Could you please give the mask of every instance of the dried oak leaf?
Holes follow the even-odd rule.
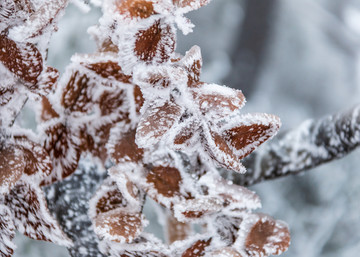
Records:
[[[33,239],[47,241],[68,247],[72,245],[71,241],[67,237],[62,231],[58,223],[51,215],[47,207],[46,200],[43,193],[39,187],[22,182],[15,185],[9,194],[5,195],[5,203],[12,211],[16,228],[20,232]]]
[[[22,150],[12,145],[7,147],[2,147],[0,151],[0,194],[4,194],[8,193],[15,184],[21,177],[24,173],[25,168],[26,166],[26,162]]]
[[[274,115],[264,114],[258,113],[260,114],[251,114],[241,115],[237,118],[232,120],[222,127],[222,137],[228,144],[234,152],[238,159],[241,159],[245,157],[253,151],[260,145],[269,139],[273,137],[277,133],[280,128],[281,124],[280,119]]]
[[[154,103],[146,110],[138,125],[136,135],[136,142],[138,146],[143,147],[149,147],[154,145],[158,143],[181,117],[183,111],[182,107],[175,103],[170,101],[166,101],[163,105],[158,106]]]
[[[99,214],[95,219],[95,232],[100,238],[117,242],[122,243],[130,243],[139,236],[143,230],[144,224],[144,216],[140,213],[130,213],[125,211],[121,209],[116,209],[103,213]]]
[[[149,64],[152,63],[163,63],[169,60],[173,54],[175,49],[175,33],[174,28],[170,25],[166,23],[161,20],[157,20],[156,22],[147,29],[139,31],[135,36],[136,38],[134,48],[134,52],[136,56],[139,60]]]
[[[143,19],[147,18],[156,13],[154,9],[152,1],[140,0],[128,0],[122,1],[117,0],[115,4],[120,14],[127,16],[131,18],[139,18]]]
[[[194,243],[187,249],[182,253],[181,257],[196,257],[203,256],[205,255],[207,250],[206,248],[210,246],[212,239],[213,238],[209,238],[209,239],[198,240]]]
[[[14,243],[12,241],[15,236],[15,226],[14,226],[12,214],[10,209],[2,203],[0,203],[0,256],[5,257],[11,257],[16,247]]]
[[[245,226],[250,227],[249,231],[244,242],[245,249],[249,256],[254,257],[263,257],[273,255],[278,255],[282,253],[288,249],[290,242],[290,234],[287,225],[283,222],[274,220],[274,219],[267,215],[262,214],[258,214],[250,221],[246,221],[251,224],[245,224]]]
[[[34,85],[37,83],[39,75],[40,75],[43,69],[43,61],[42,56],[38,49],[34,45],[30,43],[17,43],[9,38],[3,34],[0,34],[0,60],[7,69],[11,71],[14,75],[30,85]]]
[[[81,153],[80,146],[80,141],[79,136],[77,131],[73,131],[67,126],[61,122],[52,123],[47,126],[45,130],[45,134],[44,147],[49,154],[52,161],[53,169],[52,173],[48,177],[44,179],[43,183],[46,184],[51,183],[64,178],[72,174],[77,168]]]

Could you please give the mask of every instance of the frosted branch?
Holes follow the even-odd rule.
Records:
[[[281,177],[292,174],[296,174],[302,171],[308,170],[330,161],[341,158],[357,148],[360,144],[360,104],[347,111],[327,116],[317,120],[308,120],[295,129],[288,132],[270,142],[267,146],[255,152],[242,162],[247,169],[247,174],[241,174],[222,172],[226,176],[231,177],[235,184],[244,185],[252,185],[262,181]]]

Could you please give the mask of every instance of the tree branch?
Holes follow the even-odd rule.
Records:
[[[241,174],[222,171],[222,175],[232,180],[236,184],[249,186],[265,180],[273,179],[293,174],[316,167],[324,163],[341,158],[352,151],[360,145],[360,105],[357,106],[347,111],[324,117],[318,120],[310,120],[303,123],[297,128],[284,134],[267,145],[255,152],[245,159],[243,163],[247,169],[247,174]]]

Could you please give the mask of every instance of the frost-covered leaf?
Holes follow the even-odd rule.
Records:
[[[10,209],[1,202],[0,203],[0,256],[5,257],[11,257],[16,247],[15,245],[12,241],[15,236],[15,226],[14,226],[12,214]]]
[[[23,25],[18,26],[10,30],[9,34],[12,39],[19,41],[25,41],[31,38],[33,38],[43,34],[48,26],[52,25],[56,18],[67,5],[69,0],[52,0],[45,2],[36,10],[32,14],[26,21]]]
[[[143,105],[145,100],[144,99],[143,95],[139,86],[135,86],[134,88],[133,95],[134,93],[135,105],[135,109],[137,113],[140,113],[140,109],[141,109]]]
[[[196,104],[198,105],[200,112],[210,120],[223,118],[228,116],[241,109],[245,103],[245,98],[241,91],[223,86],[221,86],[214,84],[198,83],[195,87],[191,88],[192,95]]]
[[[212,252],[211,255],[213,257],[242,257],[242,255],[237,251],[233,248],[229,247],[226,247],[219,249]]]
[[[110,115],[114,113],[119,113],[119,115],[123,118],[121,119],[116,121],[118,122],[119,121],[127,118],[127,113],[124,112],[121,107],[126,103],[126,98],[127,96],[125,90],[124,90],[120,88],[117,88],[113,90],[104,90],[104,91],[99,98],[98,103],[99,103],[100,111],[102,116]]]
[[[199,82],[201,73],[202,63],[201,49],[197,46],[193,46],[189,51],[187,51],[185,55],[179,62],[180,65],[186,68],[188,75],[188,85],[189,87],[193,86]]]
[[[203,131],[202,137],[204,149],[211,158],[213,160],[219,165],[225,168],[241,173],[245,173],[245,167],[241,163],[239,159],[235,154],[232,148],[229,147],[229,146],[222,136],[217,133],[213,131]]]
[[[254,257],[261,257],[273,255],[278,255],[286,251],[289,246],[290,242],[290,234],[287,226],[284,222],[275,220],[269,216],[264,214],[254,214],[247,217],[241,225],[240,230],[242,230],[239,239],[235,243],[236,248],[240,248],[244,247],[249,256]]]
[[[136,136],[136,143],[141,147],[149,147],[159,142],[180,118],[182,114],[182,108],[177,104],[168,100],[165,104],[158,106],[154,103],[147,109],[140,121],[137,129]]]
[[[198,198],[185,200],[175,204],[173,208],[174,210],[174,215],[178,220],[183,222],[190,221],[194,221],[198,220],[203,217],[209,215],[219,212],[223,208],[223,203],[222,199],[215,197],[196,197]]]
[[[0,194],[5,194],[9,192],[16,182],[20,179],[24,172],[26,165],[25,159],[22,151],[18,147],[12,146],[5,146],[0,149]]]
[[[50,183],[55,181],[60,180],[70,175],[74,172],[77,167],[81,152],[80,149],[80,141],[79,137],[78,132],[70,130],[70,128],[60,122],[50,123],[46,128],[44,132],[46,136],[44,143],[44,147],[50,155],[52,161],[53,169],[52,173],[42,183]]]
[[[41,113],[40,117],[42,121],[47,121],[54,118],[59,118],[59,114],[55,111],[52,105],[52,104],[47,97],[43,96],[42,99]]]
[[[161,197],[165,197],[169,198],[174,197],[180,195],[180,189],[182,181],[182,178],[179,170],[175,168],[171,167],[158,166],[151,168],[146,176],[147,183],[150,183],[151,188],[155,189],[155,192],[148,192],[149,196],[150,196],[156,200],[161,201]],[[157,199],[157,195],[159,195],[160,199]]]
[[[30,0],[16,0],[18,1],[10,0],[2,0],[0,3],[0,32],[10,27],[15,26],[20,24],[29,17],[29,16],[33,11]]]
[[[194,243],[182,253],[181,257],[196,257],[203,256],[205,255],[207,251],[207,247],[211,244],[212,238],[207,239],[199,240],[198,240]]]
[[[131,130],[124,132],[121,127],[116,127],[111,130],[111,136],[108,143],[107,148],[110,155],[117,163],[128,162],[128,161],[133,162],[138,162],[142,161],[143,155],[143,149],[139,148],[135,142],[135,136],[136,132],[135,130]]]
[[[143,19],[147,18],[156,13],[154,9],[152,1],[146,0],[126,0],[124,1],[116,1],[117,9],[121,15],[124,15],[131,18],[139,18]]]
[[[39,179],[43,178],[51,174],[52,168],[52,163],[49,155],[45,149],[40,145],[30,140],[25,136],[15,135],[14,137],[16,141],[17,147],[23,152],[23,156],[26,164],[24,171],[24,173],[30,176],[36,174],[38,175]]]
[[[95,231],[98,236],[103,239],[108,240],[115,241],[121,243],[130,243],[140,235],[143,229],[145,222],[143,215],[139,213],[130,213],[120,209],[116,209],[103,213],[99,214],[95,219]]]
[[[226,243],[226,245],[232,245],[236,240],[238,236],[238,233],[240,225],[241,224],[243,219],[240,217],[235,217],[224,215],[220,215],[215,218],[213,222],[213,226],[214,226],[222,241]]]
[[[186,12],[190,11],[195,10],[203,6],[208,4],[211,0],[172,0],[174,4],[175,5],[180,8],[184,8],[186,11]]]
[[[110,60],[105,62],[88,63],[84,63],[83,65],[90,70],[95,72],[97,74],[106,79],[114,79],[121,82],[126,83],[130,83],[131,76],[125,75],[122,71],[121,67],[115,62],[114,62]]]
[[[95,87],[95,84],[89,82],[90,78],[86,74],[82,74],[78,71],[74,71],[71,75],[63,91],[61,102],[63,106],[73,112],[79,111],[80,112],[87,112],[92,106],[92,94],[91,90]]]
[[[15,91],[14,87],[1,87],[0,85],[0,106],[3,106],[7,104],[12,98]]]
[[[134,48],[133,50],[138,60],[142,61],[149,64],[162,63],[168,61],[171,57],[174,51],[175,47],[175,32],[173,27],[162,20],[158,20],[147,29],[141,30],[136,34],[136,38]]]
[[[59,73],[58,70],[52,67],[47,67],[38,78],[38,82],[36,86],[34,87],[30,87],[29,89],[33,91],[33,93],[39,94],[41,96],[48,95],[50,91],[54,89],[59,77]]]
[[[6,197],[5,204],[13,211],[14,221],[17,230],[27,236],[33,239],[47,241],[66,246],[70,246],[72,243],[62,231],[57,222],[51,215],[48,209],[44,195],[40,188],[23,182],[17,184]]]
[[[274,115],[264,114],[245,114],[247,115],[242,115],[230,121],[222,127],[223,133],[223,138],[228,142],[238,159],[241,159],[245,157],[257,148],[261,144],[267,140],[273,137],[278,131],[281,125],[280,119]]]
[[[194,119],[188,118],[190,119],[185,119],[180,122],[177,126],[177,130],[174,133],[173,146],[170,147],[172,147],[176,150],[180,150],[185,151],[198,142],[199,138],[198,136],[200,131],[200,127],[199,122],[195,119]],[[182,119],[184,118],[184,114],[181,118]]]
[[[2,33],[0,36],[0,60],[6,68],[10,70],[15,76],[32,85],[36,84],[39,76],[43,69],[43,61],[42,56],[38,49],[33,44],[27,43],[17,43],[7,37]]]

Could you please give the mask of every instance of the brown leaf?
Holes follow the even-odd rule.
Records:
[[[201,51],[200,47],[196,46],[193,46],[185,55],[180,61],[180,65],[186,68],[188,75],[188,86],[191,87],[197,84],[200,80],[201,71],[202,65],[202,60]]]
[[[226,117],[241,109],[245,103],[245,98],[241,91],[223,86],[221,86],[214,84],[198,83],[195,87],[191,88],[192,95],[195,102],[198,106],[201,113],[206,116],[209,116],[210,120],[213,119],[218,119]]]
[[[140,113],[140,109],[141,109],[143,105],[145,100],[141,91],[141,90],[139,86],[135,86],[134,89],[134,95],[136,111],[138,113]]]
[[[33,239],[47,241],[66,246],[70,246],[72,243],[62,231],[56,220],[51,215],[47,207],[46,200],[42,191],[38,188],[25,183],[21,183],[16,185],[8,195],[6,195],[5,204],[13,211],[15,225],[17,230],[27,236]]]
[[[10,190],[21,177],[23,174],[26,166],[26,162],[22,151],[18,147],[12,146],[2,147],[0,150],[0,194],[4,194],[9,192]]]
[[[56,82],[57,82],[59,77],[59,73],[58,70],[52,67],[47,67],[45,71],[39,76],[37,85],[28,88],[33,92],[41,96],[48,95],[51,90],[55,89]]]
[[[245,167],[241,163],[239,159],[235,154],[224,139],[217,133],[211,130],[207,135],[203,134],[202,139],[204,149],[208,154],[216,163],[225,168],[241,173],[245,173]]]
[[[139,18],[143,19],[147,18],[156,13],[154,10],[153,4],[151,1],[141,0],[128,0],[122,1],[117,0],[116,2],[117,8],[120,14],[130,16],[128,17],[135,18]]]
[[[196,140],[192,140],[196,134],[197,136],[199,129],[200,125],[199,124],[196,120],[190,120],[190,121],[185,119],[185,120],[181,122],[178,126],[179,128],[173,142],[176,150],[182,150],[184,151],[194,143],[197,143]]]
[[[71,76],[63,91],[61,102],[64,107],[72,112],[77,112],[75,111],[83,112],[87,112],[93,106],[92,99],[92,94],[91,90],[95,87],[95,84],[90,82],[90,78],[86,75],[82,73],[81,75],[79,71],[75,71]]]
[[[3,34],[0,34],[0,49],[2,49],[0,52],[0,60],[6,68],[10,70],[14,75],[23,80],[31,85],[37,84],[37,80],[43,69],[43,61],[42,56],[38,49],[32,44],[28,43],[25,44],[21,43],[17,43],[12,40],[8,38]]]
[[[42,99],[41,119],[43,121],[47,121],[54,118],[59,118],[59,114],[55,111],[52,105],[47,97],[43,96]]]
[[[139,236],[143,229],[143,216],[139,213],[127,213],[120,209],[116,209],[105,213],[102,213],[97,216],[95,220],[95,231],[100,238],[117,242],[122,243],[130,243]]]
[[[180,194],[179,192],[182,181],[182,179],[179,170],[175,168],[170,167],[158,166],[159,167],[154,167],[150,169],[146,177],[147,182],[151,184],[155,189],[158,192],[156,193],[166,197],[173,197]],[[155,196],[149,195],[153,198]]]
[[[279,118],[273,115],[263,114],[248,114],[246,115],[242,115],[233,122],[229,122],[223,129],[223,137],[235,151],[235,153],[238,159],[241,159],[245,157],[253,151],[260,145],[267,140],[275,135],[278,131],[280,127],[281,123]]]
[[[100,62],[96,63],[82,64],[83,65],[90,70],[94,71],[97,74],[106,79],[114,79],[121,82],[126,83],[130,83],[131,76],[125,75],[122,71],[121,67],[116,63],[112,61],[108,61],[106,62]]]
[[[16,246],[15,245],[12,241],[14,238],[16,233],[15,232],[15,227],[13,223],[13,218],[10,209],[6,206],[1,203],[0,204],[0,256],[3,257],[11,257],[13,253]]]
[[[183,257],[195,257],[204,256],[206,253],[206,249],[210,244],[212,240],[212,238],[208,238],[210,239],[200,240],[196,241],[192,246],[182,253],[184,254],[180,255]]]
[[[245,249],[248,254],[253,257],[262,256],[279,255],[288,249],[290,242],[290,234],[287,225],[281,221],[277,221],[266,215],[260,214],[258,217],[257,222],[252,226],[250,231],[246,238],[245,245]]]
[[[147,63],[163,63],[169,60],[175,49],[175,34],[171,26],[158,20],[152,25],[152,26],[145,30],[141,30],[136,34],[136,38],[134,51],[139,60],[143,61]]]
[[[137,144],[141,147],[148,147],[154,145],[160,141],[173,126],[180,118],[182,114],[182,107],[177,104],[170,101],[167,101],[166,103],[160,106],[156,106],[155,103],[146,110],[144,114],[139,123],[136,134],[136,140]]]
[[[52,161],[53,168],[53,172],[42,182],[46,184],[51,183],[64,178],[72,174],[77,168],[81,153],[79,143],[80,145],[80,141],[78,132],[70,130],[67,126],[60,122],[56,123],[56,124],[48,126],[45,130],[46,138],[44,142],[44,147],[49,154]]]
[[[135,130],[130,130],[126,132],[121,132],[116,128],[111,131],[111,136],[108,145],[108,151],[110,155],[115,161],[116,163],[127,162],[127,161],[134,162],[141,162],[143,157],[143,149],[139,148],[135,142]]]
[[[186,223],[180,222],[169,213],[168,212],[167,219],[166,227],[167,229],[167,237],[169,244],[170,244],[176,241],[183,240],[187,239],[190,235],[192,231],[192,229],[190,223]]]
[[[174,204],[174,216],[180,221],[189,221],[198,219],[208,215],[211,215],[222,210],[223,204],[220,198],[214,197],[198,197],[194,199],[188,199]]]
[[[127,96],[125,90],[121,89],[118,89],[114,90],[104,90],[99,99],[99,105],[102,117],[103,116],[110,115],[117,112],[119,113],[119,115],[124,117],[124,119],[127,118],[127,113],[123,112],[121,107],[123,106]],[[122,119],[118,120],[119,121]]]

